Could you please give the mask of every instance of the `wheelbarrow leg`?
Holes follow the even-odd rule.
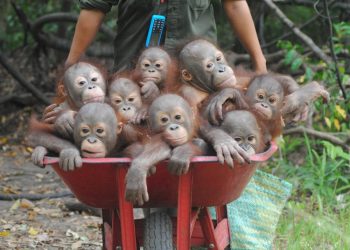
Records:
[[[225,205],[223,206],[219,206],[215,207],[216,213],[216,217],[217,223],[220,223],[222,220],[227,218],[227,210]]]
[[[230,234],[231,236],[230,229],[228,221],[227,210],[226,204],[222,206],[216,207],[217,219],[217,224],[215,228],[215,234],[217,241],[219,245],[219,249],[222,249],[228,246],[229,246],[230,242]]]
[[[214,227],[209,211],[207,207],[203,208],[199,216],[200,223],[203,231],[204,237],[206,238],[207,242],[209,245],[209,249],[222,250],[229,245],[230,237],[229,227],[227,217],[225,217],[227,213],[226,212],[224,205],[220,210],[221,213],[217,215],[218,219],[218,222],[214,230]],[[216,210],[219,211],[219,208]]]
[[[215,232],[212,220],[211,218],[207,207],[204,207],[201,211],[199,215],[199,219],[204,236],[209,246],[208,250],[209,249],[219,250],[217,241],[215,236]]]
[[[121,230],[121,235],[122,249],[131,250],[136,250],[136,237],[134,220],[133,215],[133,207],[131,203],[127,202],[124,197],[125,191],[125,177],[127,170],[126,168],[118,166],[117,169],[117,176],[118,194],[119,210],[119,214]]]
[[[103,238],[103,249],[105,250],[109,250],[116,249],[116,247],[118,243],[118,232],[120,235],[120,232],[119,221],[117,217],[116,210],[114,209],[102,209],[103,227],[102,226]]]
[[[192,194],[192,183],[193,173],[191,169],[190,169],[187,174],[179,176],[178,191],[178,200],[177,223],[177,250],[186,250],[190,249],[190,240],[191,236],[190,227],[191,212]]]

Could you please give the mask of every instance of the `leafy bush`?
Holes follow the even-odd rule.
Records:
[[[286,137],[281,144],[282,158],[276,161],[272,170],[276,174],[288,180],[294,184],[294,199],[298,200],[302,197],[311,201],[318,210],[323,211],[324,203],[331,207],[335,208],[337,204],[337,196],[350,191],[350,153],[345,151],[340,147],[333,144],[327,141],[316,140],[312,140],[304,134],[304,138],[296,138]],[[299,159],[299,163],[289,157],[289,155]],[[299,156],[291,153],[297,151]],[[301,149],[306,146],[306,151]]]

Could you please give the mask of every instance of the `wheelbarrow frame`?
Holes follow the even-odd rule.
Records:
[[[176,250],[189,250],[191,245],[196,246],[206,245],[210,249],[223,249],[229,245],[230,235],[226,209],[225,204],[237,199],[254,173],[256,168],[255,163],[265,161],[277,150],[277,145],[271,141],[271,146],[266,152],[251,156],[252,165],[237,166],[231,171],[237,171],[238,175],[242,175],[241,179],[233,179],[240,187],[222,186],[220,192],[224,196],[210,197],[213,193],[206,197],[203,193],[198,194],[203,188],[202,182],[196,177],[206,178],[200,174],[205,170],[201,170],[201,165],[206,165],[209,175],[214,172],[231,170],[226,166],[221,166],[215,156],[197,156],[192,159],[190,168],[187,174],[179,176],[168,176],[176,179],[177,186],[175,192],[169,183],[171,194],[166,193],[170,198],[164,204],[161,200],[169,198],[163,195],[162,191],[156,190],[153,196],[159,199],[152,200],[152,190],[156,189],[156,183],[150,182],[150,201],[142,207],[177,207],[176,228],[175,232]],[[131,158],[83,158],[83,168],[68,172],[64,172],[58,165],[58,158],[45,156],[44,165],[52,165],[55,171],[72,191],[80,201],[94,207],[102,208],[103,228],[103,243],[104,249],[115,249],[120,245],[122,249],[135,250],[142,241],[141,236],[142,222],[134,221],[133,212],[133,205],[124,199],[125,189],[125,177],[129,166],[131,162]],[[88,191],[82,178],[103,172],[112,173],[114,182],[107,183],[100,194],[93,193],[93,187]],[[213,223],[208,210],[209,205],[216,207],[216,219]],[[167,162],[165,161],[157,165],[157,172],[166,171],[165,166]],[[101,175],[101,179],[111,179],[111,176]],[[105,171],[98,171],[96,168],[109,168]],[[227,188],[231,192],[223,192],[222,188]],[[95,187],[101,188],[102,183]],[[197,199],[196,193],[202,200]],[[207,182],[208,186],[213,183]],[[105,198],[103,192],[107,193]],[[173,192],[176,195],[174,199]]]

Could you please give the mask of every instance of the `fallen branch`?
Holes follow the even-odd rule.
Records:
[[[37,35],[37,34],[33,32],[31,23],[30,22],[24,12],[20,7],[18,7],[14,1],[11,1],[11,4],[19,20],[23,27],[24,35],[24,45],[28,44],[27,43],[28,37],[28,32],[30,32],[32,34],[33,38],[38,44],[39,48],[43,49],[46,52],[45,48],[42,43],[40,39]]]
[[[344,99],[348,99],[347,98],[346,92],[342,84],[342,82],[339,69],[338,66],[338,61],[334,50],[333,35],[333,27],[332,29],[333,24],[331,19],[329,11],[328,4],[327,0],[323,0],[324,6],[325,11],[327,19],[329,31],[329,39],[328,37],[330,48],[331,54],[334,64],[337,82],[340,89],[343,95]]]
[[[47,98],[46,98],[44,94],[32,84],[31,83],[26,81],[23,77],[8,61],[2,53],[0,53],[0,63],[13,77],[15,79],[25,88],[31,92],[36,98],[42,102],[47,105],[51,103],[51,101]]]
[[[0,104],[2,104],[8,102],[14,102],[24,106],[27,106],[32,105],[36,103],[36,99],[30,94],[29,93],[23,94],[20,95],[16,93],[17,94],[9,94],[5,96],[1,96],[0,99]]]
[[[283,23],[289,27],[294,33],[297,37],[301,39],[319,58],[325,62],[330,65],[332,64],[332,59],[328,56],[315,44],[311,38],[304,33],[286,16],[272,0],[263,0],[269,7],[272,11],[274,11],[277,16],[281,19]]]
[[[45,46],[58,50],[69,52],[70,48],[71,41],[67,39],[57,37],[51,34],[46,33],[42,30],[44,26],[49,23],[69,22],[74,23],[78,20],[78,16],[72,13],[56,12],[58,13],[53,13],[42,16],[36,20],[31,24],[32,30],[32,34],[35,34]],[[93,57],[101,57],[112,58],[114,53],[113,47],[109,45],[98,46],[97,44],[93,44],[86,50],[86,55]],[[108,36],[109,39],[114,39],[115,34],[107,25],[101,24],[100,31]]]
[[[45,15],[40,17],[36,20],[34,22],[30,22],[24,12],[13,2],[11,2],[13,7],[15,10],[18,17],[24,28],[25,36],[27,36],[27,32],[29,32],[38,44],[38,48],[43,49],[45,52],[46,47],[67,52],[70,50],[71,41],[67,39],[55,36],[47,33],[42,30],[45,25],[51,23],[59,23],[65,22],[76,23],[78,19],[78,15],[72,13],[58,12]],[[93,44],[86,50],[86,55],[93,57],[98,57],[113,58],[114,51],[112,46],[108,45],[99,46],[98,44]],[[104,24],[101,24],[100,31],[106,35],[108,39],[113,40],[115,36],[115,32],[110,29],[109,27]]]
[[[86,205],[82,203],[78,202],[72,202],[68,201],[64,203],[65,207],[70,211],[75,212],[80,212],[78,213],[85,212],[92,214],[92,215],[102,217],[102,213],[101,209],[100,209]]]
[[[41,33],[42,31],[43,26],[49,23],[68,22],[72,23],[76,23],[78,19],[78,15],[77,15],[73,13],[61,12],[55,12],[57,13],[53,13],[41,16],[32,23],[32,27],[33,31],[37,33]],[[114,33],[109,27],[104,24],[102,24],[100,28],[101,32],[107,35],[110,39],[114,39],[115,35],[115,31]]]
[[[238,64],[242,62],[248,62],[251,60],[249,54],[239,54],[232,51],[229,51],[225,53],[225,57],[226,57],[230,64],[234,64],[234,65]],[[281,50],[268,54],[266,54],[264,55],[267,62],[267,63],[271,63],[280,59],[284,57],[285,56],[285,52],[282,50]]]
[[[21,199],[25,199],[33,201],[45,199],[49,199],[67,197],[74,197],[74,196],[70,191],[66,191],[66,192],[57,193],[45,194],[0,194],[0,200],[8,200],[6,201]]]
[[[334,144],[342,147],[347,150],[350,150],[350,146],[346,143],[347,140],[344,141],[328,133],[317,131],[313,129],[304,127],[303,126],[299,126],[297,127],[288,129],[283,131],[283,135],[299,134],[303,134],[305,133],[308,135],[322,139],[326,140]]]
[[[282,35],[267,43],[261,46],[263,48],[267,48],[271,46],[276,45],[277,42],[286,38],[295,33],[291,31],[287,32]],[[298,27],[300,30],[317,20],[318,20],[319,16],[320,15],[316,15]]]
[[[38,35],[43,43],[45,44],[45,46],[49,47],[56,50],[60,50],[62,51],[69,52],[70,48],[70,42],[66,39],[58,38],[52,35],[42,33]],[[96,44],[89,46],[89,47],[86,52],[86,55],[91,57],[102,58],[113,58],[114,52],[112,46],[105,45],[101,46],[100,46]]]
[[[313,0],[273,0],[274,3],[290,5],[300,4],[301,5],[310,6],[310,7],[315,5],[315,1]],[[350,4],[348,3],[343,3],[338,1],[331,7],[336,8],[338,8],[348,10],[350,9]]]

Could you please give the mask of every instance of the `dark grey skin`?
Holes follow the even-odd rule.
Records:
[[[207,93],[213,93],[220,89],[228,87],[235,87],[237,82],[233,69],[229,66],[222,52],[213,44],[205,40],[199,39],[191,42],[184,46],[180,53],[179,57],[180,69],[183,81],[197,89]]]
[[[260,153],[263,148],[262,134],[262,130],[257,121],[255,116],[251,112],[243,110],[237,110],[235,111],[231,111],[226,113],[222,123],[220,127],[223,130],[232,138],[238,143],[240,147],[246,151],[249,155],[253,155],[257,153]]]
[[[82,166],[82,157],[96,158],[108,156],[115,148],[121,128],[115,115],[114,111],[109,105],[100,103],[90,103],[85,105],[80,109],[75,118],[74,131],[74,144],[67,140],[46,132],[31,132],[28,138],[29,145],[36,147],[32,154],[33,163],[39,166],[43,166],[43,160],[49,151],[59,154],[59,166],[66,171],[71,171]]]
[[[140,148],[140,144],[136,144],[134,149],[138,154],[133,160],[126,176],[126,190],[125,199],[133,203],[140,205],[149,200],[147,189],[146,178],[151,168],[159,162],[169,158],[169,163],[168,168],[171,173],[179,175],[187,173],[191,158],[194,156],[202,153],[206,143],[201,144],[192,139],[195,132],[194,119],[194,115],[188,103],[180,96],[172,94],[167,94],[156,98],[149,108],[149,124],[152,134],[151,139]]]
[[[271,119],[271,110],[254,105],[258,102],[263,102],[270,106],[275,107],[276,112],[282,115],[285,124],[294,123],[305,120],[307,116],[309,105],[315,100],[321,96],[326,103],[329,99],[329,93],[318,83],[314,81],[300,87],[291,77],[282,75],[269,74],[258,76],[252,79],[248,86],[246,94],[250,107],[256,110],[260,110],[263,119]],[[224,104],[228,102],[237,103],[236,96],[237,89],[224,89],[212,98],[209,103],[205,114],[211,124],[218,125],[222,121]],[[270,94],[267,95],[263,94],[262,99],[258,100],[257,94],[258,89],[263,89],[262,91]],[[261,80],[263,80],[264,84],[256,85]],[[272,99],[275,103],[270,103]]]
[[[44,158],[49,152],[59,153],[59,166],[65,171],[71,171],[77,168],[82,167],[82,159],[80,155],[79,149],[71,142],[65,139],[59,137],[50,133],[37,131],[38,132],[31,132],[28,137],[28,145],[34,147],[31,157],[34,164],[40,167],[44,167]]]
[[[121,125],[120,125],[112,107],[107,104],[99,103],[90,103],[83,106],[79,111],[75,119],[74,132],[74,138],[75,144],[79,146],[82,157],[96,158],[100,158],[108,156],[115,149],[121,129]]]
[[[111,82],[108,91],[108,97],[110,104],[113,108],[118,116],[122,119],[123,122],[128,122],[132,120],[136,115],[142,115],[138,113],[141,109],[143,104],[142,103],[140,88],[136,83],[131,80],[127,78],[117,78]],[[147,113],[145,113],[138,119],[144,119]]]
[[[275,78],[270,75],[261,75],[254,78],[249,85],[245,95],[246,99],[251,111],[255,114],[257,118],[264,126],[262,133],[264,142],[267,146],[273,138],[274,139],[279,136],[282,132],[284,124],[283,119],[281,115],[281,110],[285,94],[285,90],[281,84]]]
[[[124,149],[125,146],[129,145],[138,141],[142,141],[147,135],[147,128],[143,125],[136,125],[146,118],[148,109],[142,102],[140,87],[136,83],[129,79],[121,77],[119,78],[113,79],[108,89],[108,99],[110,104],[116,112],[117,116],[123,124],[123,128],[121,134],[121,139],[119,140],[118,147],[120,149]]]
[[[148,103],[152,102],[156,97],[160,95],[162,89],[168,73],[171,61],[169,54],[164,50],[158,47],[151,47],[144,50],[141,54],[139,58],[136,66],[136,70],[140,75],[140,79],[141,93],[144,100]]]
[[[266,120],[271,120],[276,118],[280,113],[280,109],[282,108],[284,96],[284,90],[282,85],[276,80],[272,77],[266,75],[264,76],[259,76],[253,79],[248,88],[246,92],[246,96],[249,107],[254,111],[259,114],[259,118]]]
[[[208,120],[210,124],[215,125],[220,125],[219,121],[223,121],[223,115],[226,111],[230,110],[239,109],[249,109],[249,106],[245,99],[243,91],[233,88],[225,88],[220,91],[216,93],[211,95],[208,99],[207,103],[202,107],[204,119]],[[214,109],[217,112],[213,112]]]
[[[283,95],[280,99],[282,98],[281,111],[283,119],[286,124],[305,120],[308,112],[309,104],[319,97],[323,97],[324,101],[329,101],[329,94],[318,82],[312,82],[300,87],[296,81],[292,78],[290,76],[274,74],[268,74],[266,75],[258,76],[252,79],[248,86],[248,88],[255,79],[261,79],[263,78],[275,86],[277,81],[283,91]],[[225,103],[230,102],[237,103],[236,96],[237,89],[228,88],[222,90],[213,98],[209,102],[206,112],[206,116],[211,124],[219,125],[223,118],[223,107]]]
[[[189,102],[191,106],[200,110],[203,102],[212,94],[221,89],[236,87],[237,81],[232,69],[227,63],[222,52],[214,44],[202,39],[198,39],[186,44],[181,51],[179,57],[182,85],[179,92]],[[203,138],[213,146],[221,163],[226,162],[231,168],[235,158],[239,163],[250,162],[248,154],[230,137],[223,130],[217,129],[207,122],[205,118],[200,123],[200,127],[201,137]],[[239,94],[236,98],[240,98]]]
[[[48,107],[44,112],[44,122],[49,123],[54,123],[55,130],[62,136],[66,138],[71,138],[73,134],[74,118],[76,113],[84,104],[94,102],[99,102],[101,103],[105,101],[106,91],[106,81],[101,71],[96,67],[86,62],[79,62],[69,67],[65,72],[63,78],[64,92],[66,96],[66,100],[62,103],[58,105],[54,104]]]
[[[249,155],[244,149],[240,147],[238,143],[223,130],[218,127],[209,125],[208,123],[202,122],[200,127],[201,137],[211,145],[215,151],[218,158],[218,161],[222,164],[226,163],[230,168],[234,168],[234,161],[239,162],[237,163],[242,164],[245,162],[250,163]]]
[[[211,124],[215,125],[219,125],[223,118],[223,113],[225,104],[230,103],[236,104],[243,107],[238,107],[239,110],[241,108],[246,109],[250,108],[259,109],[262,111],[264,116],[266,112],[271,112],[271,110],[262,109],[261,103],[265,103],[270,103],[269,98],[274,102],[274,106],[278,105],[278,108],[281,108],[285,92],[294,91],[299,88],[296,82],[293,80],[290,81],[283,77],[284,76],[275,77],[275,75],[260,75],[252,79],[249,84],[245,93],[246,99],[249,107],[244,107],[241,105],[239,105],[240,100],[237,97],[237,90],[232,88],[228,88],[224,89],[219,92],[212,98],[207,106],[206,113],[208,119]],[[260,88],[263,93],[261,99],[259,99],[256,92]],[[255,103],[260,103],[260,104],[255,107]],[[271,114],[266,114],[267,116],[271,116]]]
[[[327,90],[317,82],[314,81],[302,86],[297,90],[290,94],[285,97],[283,101],[284,103],[281,111],[283,118],[286,123],[294,123],[300,120],[305,120],[308,112],[305,112],[313,101],[322,96],[324,102],[329,102],[330,96]]]

